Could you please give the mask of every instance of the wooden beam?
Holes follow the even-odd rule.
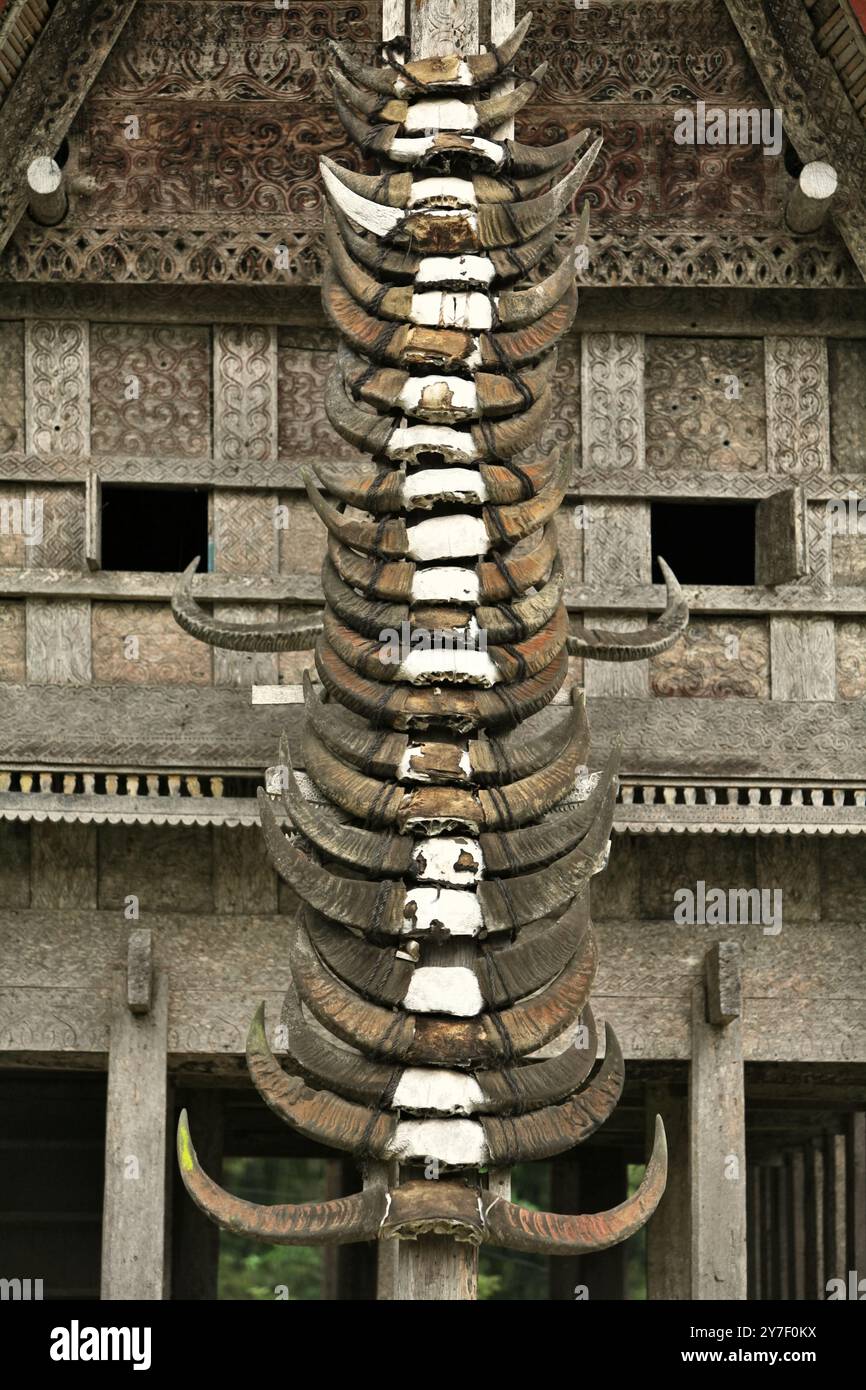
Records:
[[[786,208],[785,217],[789,229],[798,234],[805,234],[817,231],[826,220],[838,183],[838,176],[833,166],[823,161],[812,161],[804,166],[791,191]]]
[[[746,1299],[746,1170],[744,1082],[741,1020],[737,1017],[724,1028],[709,1022],[707,1012],[706,981],[701,981],[694,990],[692,1001],[692,1055],[690,1077],[690,1155],[692,1251],[691,1296],[699,1300]]]
[[[846,1193],[847,1269],[858,1271],[858,1277],[863,1278],[866,1273],[866,1113],[860,1112],[848,1117],[845,1134],[845,1159]]]
[[[67,133],[78,110],[134,8],[135,0],[58,0],[4,103],[0,154],[0,251],[5,247],[28,201],[27,169],[36,156],[53,156]]]
[[[128,1008],[125,989],[117,995],[112,1016],[108,1080],[101,1296],[103,1300],[162,1300],[166,1293],[165,1246],[166,1188],[167,1052],[168,978],[157,974],[152,1007],[147,1015],[135,1017]]]

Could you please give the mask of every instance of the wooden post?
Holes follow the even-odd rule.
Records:
[[[646,1104],[647,1133],[651,1142],[656,1113],[660,1114],[664,1123],[668,1142],[669,1162],[667,1187],[658,1208],[646,1228],[647,1296],[649,1301],[689,1299],[691,1284],[691,1252],[688,1168],[689,1158],[689,1103],[687,1093],[678,1094],[670,1085],[648,1086]]]
[[[755,1164],[749,1164],[747,1168],[747,1297],[749,1301],[756,1301],[762,1297],[762,1244],[763,1226],[762,1222],[760,1168]]]
[[[797,1147],[786,1156],[787,1180],[787,1209],[790,1273],[789,1298],[793,1301],[803,1301],[805,1297],[805,1167],[803,1151]]]
[[[568,1214],[580,1212],[582,1198],[578,1156],[574,1150],[553,1159],[551,1163],[551,1184],[550,1189],[551,1209],[557,1213]],[[573,1301],[575,1297],[575,1288],[580,1282],[580,1256],[550,1259],[548,1278],[548,1293],[550,1301]]]
[[[128,1007],[126,980],[119,989],[111,1024],[108,1079],[101,1296],[103,1300],[161,1300],[165,1295],[165,1258],[167,1075],[166,1065],[168,980],[164,974],[154,975],[151,1009],[146,1014],[134,1015]]]
[[[780,1160],[771,1167],[772,1198],[771,1213],[771,1234],[774,1246],[773,1264],[774,1268],[774,1277],[771,1297],[776,1300],[788,1301],[790,1294],[790,1250],[787,1217],[788,1202],[787,1198],[788,1172],[783,1160]]]
[[[816,231],[824,222],[838,184],[838,177],[835,169],[825,161],[816,161],[805,164],[791,192],[786,209],[786,221],[790,230],[800,234]]]
[[[720,943],[722,969],[717,952],[708,964],[715,995],[708,1003],[706,981],[696,986],[692,1004],[692,1051],[690,1085],[690,1151],[692,1267],[691,1296],[697,1300],[746,1299],[746,1177],[744,1083],[741,1018],[732,1014],[738,993],[738,971],[732,973],[730,943]],[[710,1023],[709,1017],[731,1018],[728,1023]]]
[[[847,1270],[857,1272],[858,1279],[866,1278],[866,1113],[860,1112],[848,1116],[845,1139],[846,1195],[845,1199],[847,1239]]]
[[[760,1256],[760,1299],[769,1300],[773,1297],[774,1275],[774,1247],[772,1239],[772,1182],[771,1169],[766,1164],[762,1164],[759,1169],[760,1218],[761,1223]]]
[[[825,1296],[823,1225],[824,1177],[824,1156],[819,1143],[812,1140],[804,1148],[805,1172],[805,1214],[806,1274],[805,1297],[807,1301],[823,1300]]]
[[[826,1298],[826,1282],[832,1278],[847,1279],[847,1260],[845,1225],[845,1137],[841,1134],[830,1134],[825,1137],[824,1152],[823,1244],[824,1248],[824,1273],[825,1287],[820,1296]]]

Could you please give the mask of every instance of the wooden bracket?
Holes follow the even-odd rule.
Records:
[[[128,938],[127,961],[127,1003],[132,1014],[143,1015],[150,1012],[152,1000],[153,980],[152,929],[138,927],[130,930]]]
[[[707,952],[705,957],[707,1016],[709,1022],[718,1026],[726,1026],[741,1016],[742,1008],[741,951],[738,942],[722,941],[714,944]]]

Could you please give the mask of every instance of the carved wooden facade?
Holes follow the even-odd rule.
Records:
[[[856,504],[866,496],[866,320],[862,42],[848,5],[828,0],[595,2],[585,12],[566,2],[537,6],[525,65],[550,61],[541,91],[518,119],[517,138],[546,145],[588,126],[606,140],[589,182],[592,228],[576,327],[562,347],[545,443],[565,449],[572,469],[558,527],[572,624],[639,628],[664,609],[664,588],[653,581],[653,527],[659,503],[702,504],[707,547],[722,547],[721,504],[754,510],[755,582],[685,584],[692,625],[673,649],[632,667],[571,660],[571,681],[585,685],[597,769],[623,731],[622,783],[609,870],[592,894],[600,948],[596,1018],[613,1021],[631,1071],[622,1126],[606,1152],[618,1174],[645,1156],[644,1109],[665,1115],[674,1173],[703,1117],[720,1108],[724,1123],[648,1229],[649,1297],[708,1296],[706,1255],[725,1221],[748,1227],[750,1296],[796,1296],[797,1281],[866,1266],[864,1217],[833,1227],[789,1275],[766,1249],[767,1213],[797,1189],[799,1166],[822,1164],[821,1189],[831,1207],[863,1179],[866,1013],[860,837],[866,830],[866,525]],[[319,610],[324,536],[301,487],[301,467],[358,460],[325,420],[323,393],[337,345],[319,304],[322,257],[320,154],[365,169],[334,116],[325,71],[325,36],[348,38],[374,61],[382,38],[381,4],[181,0],[112,4],[59,0],[28,44],[57,95],[46,104],[26,58],[3,78],[0,289],[0,898],[3,950],[0,1044],[9,1067],[82,1073],[108,1071],[108,1133],[166,1142],[165,1101],[206,1069],[224,1082],[238,1076],[248,1020],[262,998],[278,1018],[292,900],[264,859],[253,791],[287,727],[294,764],[302,766],[297,687],[307,656],[213,652],[179,630],[169,611],[176,575],[99,568],[99,484],[206,490],[212,562],[196,591],[226,621],[295,619]],[[780,107],[787,144],[778,159],[753,146],[678,146],[673,112],[696,105]],[[674,894],[701,882],[725,890],[782,889],[784,927],[674,923]],[[784,211],[799,165],[821,158],[839,170],[840,190],[819,232],[792,235]],[[64,143],[70,211],[58,226],[40,226],[26,213],[26,166]],[[105,1224],[104,1289],[162,1297],[168,1259],[155,1232],[140,1277],[123,1265],[121,1224]],[[705,1014],[706,953],[717,942],[740,944],[741,1013],[723,1026]],[[130,1013],[127,982],[140,950],[132,932],[149,930],[154,985],[147,1013]],[[744,1152],[744,1186],[725,1188],[726,1212],[706,1201],[714,1156]],[[123,1079],[134,1064],[153,1077],[147,1122],[132,1114]],[[745,1259],[721,1272],[725,1296],[745,1296]],[[137,1220],[150,1229],[165,1193],[148,1188]],[[251,704],[251,688],[280,686],[285,704]],[[24,535],[28,504],[41,504],[40,538]],[[745,1083],[718,1096],[723,1059]],[[800,1107],[780,1133],[774,1119],[790,1098]],[[564,1160],[553,1176],[566,1202],[571,1171]],[[805,1198],[790,1220],[811,1230]],[[489,41],[490,6],[481,4],[481,40]],[[174,1288],[189,1275],[178,1255]]]

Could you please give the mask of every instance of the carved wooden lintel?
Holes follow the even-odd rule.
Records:
[[[153,968],[152,934],[150,929],[138,927],[130,930],[127,943],[127,1003],[131,1013],[140,1015],[148,1013],[152,1002]]]

